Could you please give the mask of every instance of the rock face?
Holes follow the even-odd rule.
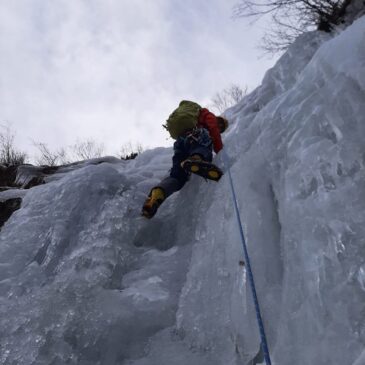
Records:
[[[17,166],[10,166],[0,165],[0,187],[1,191],[7,190],[7,188],[15,186],[15,185]]]
[[[20,208],[22,199],[20,198],[10,198],[10,199],[3,201],[5,202],[0,202],[0,230],[3,225],[10,217],[14,211],[18,210]]]
[[[11,188],[17,188],[28,189],[35,186],[45,183],[44,178],[49,175],[53,174],[61,167],[55,166],[44,166],[22,165],[9,165],[11,166],[0,165],[0,188],[2,192]]]
[[[42,166],[38,167],[30,165],[0,165],[0,192],[4,192],[9,190],[24,189],[28,189],[41,184],[45,184],[45,176],[53,174],[60,168],[58,167]],[[10,197],[8,198],[0,198],[0,229],[10,217],[12,213],[20,208],[22,199],[19,197]]]
[[[96,165],[104,162],[119,161],[119,159],[112,157],[103,157],[105,158],[100,158],[83,161],[61,166],[36,166],[28,164],[22,165],[0,165],[0,229],[15,211],[20,208],[23,196],[25,195],[25,190],[44,184],[52,180],[57,180],[66,173],[80,168],[87,165]]]

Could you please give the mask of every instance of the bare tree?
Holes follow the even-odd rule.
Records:
[[[54,151],[50,150],[46,143],[40,142],[33,142],[34,146],[37,148],[40,153],[36,160],[36,164],[42,166],[42,165],[53,166],[61,165],[66,164],[71,162],[68,156],[67,152],[65,148],[62,148],[56,151]]]
[[[71,148],[73,152],[73,155],[76,160],[83,160],[95,158],[98,158],[102,156],[104,152],[104,145],[95,141],[91,139],[87,139],[89,140],[81,141],[77,141]]]
[[[255,19],[267,14],[271,15],[273,27],[263,38],[263,44],[262,48],[269,53],[275,53],[286,49],[293,41],[297,36],[309,30],[315,29],[330,32],[334,26],[339,24],[343,21],[347,8],[353,0],[241,0],[234,8],[234,17],[250,17]]]
[[[220,92],[216,93],[214,97],[212,98],[212,102],[211,107],[215,109],[220,113],[224,112],[228,108],[240,102],[247,93],[247,87],[243,88],[234,84]]]
[[[121,147],[118,153],[121,159],[126,160],[128,160],[136,158],[139,154],[143,152],[144,148],[143,147],[140,143],[133,144],[132,142],[127,142]]]
[[[18,151],[14,145],[15,134],[9,126],[1,126],[0,137],[0,164],[15,165],[25,164],[27,156],[25,152]]]
[[[104,146],[91,139],[84,141],[78,141],[74,144],[66,148],[61,148],[57,150],[51,150],[45,143],[41,142],[32,142],[38,150],[40,154],[36,160],[37,165],[46,165],[50,166],[63,165],[77,161],[101,157],[104,151]]]
[[[69,154],[66,148],[62,147],[57,151],[59,163],[62,165],[68,164],[72,162],[69,156]]]
[[[265,53],[270,54],[274,54],[285,51],[295,40],[299,35],[303,34],[304,30],[309,31],[312,27],[308,24],[304,28],[300,28],[304,25],[298,25],[295,16],[291,16],[287,14],[281,18],[277,14],[273,14],[272,17],[273,22],[272,23],[271,29],[267,30],[262,39],[262,42],[259,48],[261,48]]]

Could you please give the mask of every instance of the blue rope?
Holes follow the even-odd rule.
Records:
[[[266,364],[267,365],[271,365],[271,363],[268,345],[265,333],[264,326],[262,318],[258,299],[255,286],[254,279],[252,271],[249,257],[241,220],[237,200],[237,198],[234,187],[231,173],[226,152],[222,150],[225,162],[225,164],[227,167],[229,178],[235,210],[236,215],[239,227],[240,234],[243,247],[245,260],[245,265],[247,269],[248,277],[253,297],[258,325],[260,333],[261,341],[261,348],[263,352]]]

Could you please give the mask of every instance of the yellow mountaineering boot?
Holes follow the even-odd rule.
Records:
[[[157,187],[152,189],[142,208],[142,216],[143,216],[149,219],[153,217],[156,213],[160,205],[161,205],[165,198],[165,194],[163,190],[163,189]]]
[[[201,156],[196,154],[191,156],[187,159],[181,162],[181,166],[185,171],[190,172],[196,173],[199,169],[197,166],[190,166],[193,161],[195,162],[199,162],[203,161]]]
[[[204,178],[209,179],[215,181],[219,181],[223,174],[223,172],[215,165],[209,162],[205,161],[198,155],[193,155],[181,163],[181,167],[186,171],[196,174]]]

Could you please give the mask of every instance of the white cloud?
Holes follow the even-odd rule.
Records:
[[[169,145],[161,125],[181,98],[188,98],[202,103],[233,82],[252,87],[258,85],[264,71],[273,61],[256,61],[257,53],[253,48],[258,39],[255,29],[248,29],[244,22],[230,20],[231,8],[235,1],[201,1],[137,0],[133,1],[115,0],[56,0],[47,2],[39,0],[16,0],[11,2],[0,0],[0,75],[0,119],[10,122],[17,133],[18,143],[25,149],[31,149],[30,139],[46,142],[55,148],[73,143],[77,139],[93,138],[107,145],[110,153],[118,150],[119,146],[128,141],[138,141],[147,146]]]

